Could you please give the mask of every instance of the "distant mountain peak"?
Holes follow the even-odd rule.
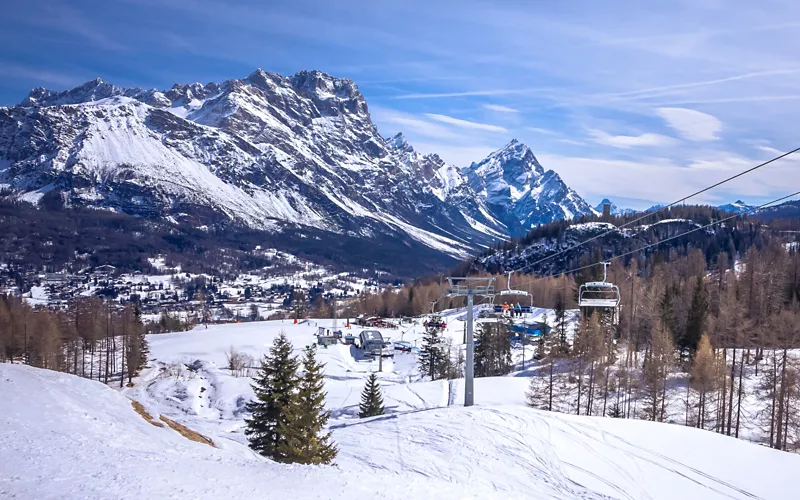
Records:
[[[734,213],[738,213],[748,211],[755,207],[746,203],[739,199],[732,203],[721,205],[717,207],[720,210]]]
[[[405,137],[401,131],[396,134],[387,140],[387,141],[391,147],[397,150],[404,151],[409,153],[414,152],[414,148],[410,145]]]
[[[503,221],[513,234],[523,234],[533,226],[554,220],[592,214],[592,209],[585,201],[567,186],[556,172],[552,170],[545,171],[529,147],[516,139],[512,139],[506,146],[490,154],[483,160],[463,169],[471,188],[486,200],[498,218]]]
[[[598,214],[602,214],[604,210],[604,205],[610,205],[610,213],[613,215],[627,215],[632,214],[638,211],[628,208],[620,208],[608,198],[604,198],[599,204],[594,207],[594,209]]]
[[[306,226],[362,237],[406,235],[436,251],[460,257],[500,239],[520,235],[539,223],[591,214],[591,208],[552,170],[544,170],[529,147],[515,138],[477,163],[463,169],[448,164],[437,155],[416,152],[402,132],[384,139],[370,118],[365,100],[354,81],[311,69],[286,76],[257,69],[245,77],[220,82],[177,84],[163,91],[118,87],[99,78],[65,91],[34,89],[23,105],[4,108],[0,126],[0,159],[10,162],[2,177],[15,194],[36,193],[44,187],[60,192],[70,204],[206,226],[231,224],[273,231],[284,224]],[[379,214],[366,223],[360,214]],[[60,106],[79,104],[66,111]]]

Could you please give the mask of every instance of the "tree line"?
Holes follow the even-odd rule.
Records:
[[[754,246],[735,259],[722,251],[709,267],[702,249],[639,266],[640,260],[632,260],[626,266],[616,262],[609,270],[609,279],[620,286],[623,304],[618,324],[613,324],[609,315],[599,311],[583,310],[568,342],[564,342],[563,327],[554,316],[555,327],[537,340],[537,366],[531,379],[527,402],[538,409],[584,414],[674,422],[758,441],[776,449],[800,450],[800,358],[793,349],[800,348],[800,254],[775,240],[761,249]],[[592,278],[587,274],[575,277],[577,282]]]
[[[0,362],[22,363],[37,367],[60,371],[100,381],[107,384],[118,381],[120,387],[130,382],[147,360],[148,349],[139,308],[135,303],[120,307],[95,297],[76,300],[68,310],[53,310],[43,307],[32,307],[23,299],[13,296],[0,295]]]

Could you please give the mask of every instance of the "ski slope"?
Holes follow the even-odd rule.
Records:
[[[800,465],[800,457],[707,432],[676,426],[636,421],[580,417],[535,411],[520,406],[496,405],[413,410],[369,419],[332,422],[333,438],[341,448],[336,466],[292,466],[277,464],[257,456],[238,441],[223,433],[210,434],[218,448],[186,440],[171,429],[155,427],[136,414],[124,395],[95,381],[19,365],[0,364],[0,496],[6,498],[68,499],[215,498],[259,499],[414,498],[649,499],[789,499],[796,485],[792,474]]]

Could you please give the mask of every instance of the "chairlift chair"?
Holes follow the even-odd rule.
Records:
[[[519,295],[528,296],[530,300],[530,308],[533,312],[533,295],[527,291],[521,290],[515,290],[510,288],[511,275],[514,271],[509,271],[508,274],[507,285],[507,289],[498,291],[496,295],[505,296],[510,296],[514,295],[519,296]]]
[[[618,324],[620,300],[621,298],[619,288],[612,283],[606,281],[607,277],[607,268],[610,262],[603,262],[604,270],[603,280],[595,282],[587,282],[579,287],[579,291],[578,304],[580,308],[594,308],[610,310],[613,324]]]

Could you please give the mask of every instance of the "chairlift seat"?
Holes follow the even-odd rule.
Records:
[[[590,298],[581,298],[580,301],[580,307],[591,307],[612,308],[616,308],[618,305],[618,299]]]

